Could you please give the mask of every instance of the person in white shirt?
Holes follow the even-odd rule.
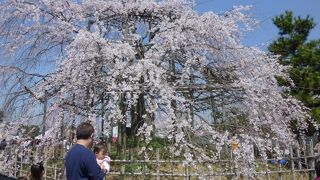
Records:
[[[102,168],[100,169],[104,170],[107,174],[110,170],[110,162],[111,160],[109,156],[107,156],[107,149],[105,145],[101,143],[100,143],[96,145],[95,144],[94,151],[98,165]]]

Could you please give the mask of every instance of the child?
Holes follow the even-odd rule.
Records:
[[[106,146],[100,143],[98,144],[94,147],[94,152],[96,156],[96,159],[98,164],[101,168],[103,170],[107,173],[110,171],[110,160],[111,160],[109,156],[105,155],[107,154],[107,150]]]

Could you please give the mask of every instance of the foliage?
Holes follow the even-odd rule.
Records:
[[[20,128],[20,132],[21,132],[23,137],[28,138],[28,137],[33,138],[34,138],[39,135],[40,135],[40,130],[39,126],[33,125],[21,125]]]
[[[152,139],[148,145],[150,147],[154,148],[154,149],[166,147],[169,143],[168,144],[167,139],[158,137],[156,137],[152,138]]]
[[[279,38],[271,43],[269,47],[269,51],[280,56],[280,63],[290,65],[289,72],[290,77],[294,85],[289,81],[282,78],[278,78],[278,83],[281,85],[290,87],[292,95],[301,101],[308,107],[311,109],[311,115],[319,124],[320,120],[319,114],[320,108],[320,40],[312,40],[308,41],[308,36],[310,32],[315,26],[314,19],[308,16],[305,18],[297,17],[293,17],[293,13],[287,10],[285,13],[272,19],[274,23],[279,29]],[[314,133],[315,129],[311,124],[308,132],[309,136]]]

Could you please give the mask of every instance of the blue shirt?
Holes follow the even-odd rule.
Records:
[[[103,180],[103,179],[105,175],[97,163],[96,158],[93,152],[89,149],[79,144],[75,144],[70,150],[67,154],[65,159],[65,163],[67,178],[67,180]]]

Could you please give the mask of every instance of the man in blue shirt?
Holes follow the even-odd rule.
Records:
[[[89,149],[93,143],[93,139],[94,129],[92,125],[88,122],[84,122],[78,126],[76,132],[77,140],[77,144],[72,147],[66,156],[65,161],[67,180],[103,180],[105,175],[97,163],[96,158],[93,152]]]

